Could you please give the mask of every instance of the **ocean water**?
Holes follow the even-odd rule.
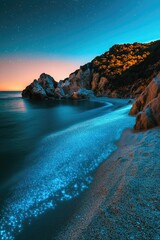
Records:
[[[128,116],[130,105],[118,107],[106,102],[88,101],[61,101],[37,103],[22,99],[19,92],[0,92],[0,184],[0,239],[30,239],[30,237],[26,237],[25,227],[29,225],[31,230],[36,219],[45,217],[46,212],[52,210],[54,219],[59,216],[60,212],[54,213],[58,207],[64,203],[80,196],[83,191],[88,188],[93,179],[92,174],[95,170],[116,148],[115,142],[120,136],[122,132],[125,128],[133,126],[134,119]],[[44,239],[48,240],[54,238],[54,226],[49,236],[42,237],[37,225],[36,227],[39,234],[34,235],[34,239]]]

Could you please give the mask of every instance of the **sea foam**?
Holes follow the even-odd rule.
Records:
[[[30,167],[17,176],[15,183],[12,186],[12,196],[8,198],[1,213],[0,224],[0,235],[2,240],[5,239],[13,240],[18,233],[22,231],[23,227],[23,223],[26,219],[30,223],[33,219],[44,213],[46,210],[55,208],[58,202],[71,199],[77,196],[88,187],[92,180],[92,173],[116,148],[115,142],[120,136],[122,132],[125,128],[132,127],[134,119],[127,115],[131,105],[122,108],[95,118],[72,126],[64,130],[48,136],[43,139],[33,154],[29,156]]]

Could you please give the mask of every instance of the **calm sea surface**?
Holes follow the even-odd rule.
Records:
[[[2,183],[26,165],[25,157],[33,151],[38,143],[43,137],[47,135],[64,129],[74,124],[94,117],[96,113],[93,111],[87,111],[99,107],[101,107],[105,104],[94,102],[80,101],[82,102],[75,101],[71,101],[67,102],[63,101],[49,102],[32,102],[25,100],[21,98],[21,92],[0,92],[0,182]]]
[[[107,157],[116,147],[114,143],[120,135],[123,129],[132,125],[133,119],[127,115],[130,106],[119,108],[114,111],[110,104],[93,101],[77,101],[33,102],[21,98],[21,92],[0,92],[0,239],[22,239],[47,240],[54,239],[56,231],[62,223],[65,216],[69,216],[72,207],[72,199],[76,199],[89,186],[92,181],[92,173]]]

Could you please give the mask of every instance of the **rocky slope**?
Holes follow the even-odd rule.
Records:
[[[159,162],[160,150],[159,143],[160,129],[155,129],[147,132],[143,132],[135,134],[128,130],[124,131],[118,144],[118,148],[96,171],[93,182],[90,187],[83,196],[73,215],[69,219],[69,220],[55,239],[60,240],[72,239],[73,240],[90,240],[94,239],[99,240],[158,240],[160,235],[159,220],[160,222],[160,211],[159,207],[160,197],[160,173],[160,160]]]
[[[130,112],[131,115],[137,115],[136,119],[136,123],[134,128],[137,130],[145,130],[156,126],[160,126],[160,71],[159,74],[157,74],[146,88],[144,92],[139,96],[133,104],[133,105]]]
[[[138,96],[146,87],[150,82],[155,75],[160,71],[160,41],[157,41],[144,44],[139,43],[129,44],[121,44],[112,46],[109,51],[97,57],[74,72],[67,78],[56,83],[52,77],[46,74],[42,74],[38,80],[39,81],[35,80],[22,92],[22,96],[25,97],[37,99],[56,98],[73,98],[71,99],[87,98],[93,96],[93,92],[97,96],[120,97],[118,98],[134,97]]]

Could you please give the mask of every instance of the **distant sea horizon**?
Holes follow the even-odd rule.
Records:
[[[0,92],[20,92],[24,90],[22,90],[0,90]]]

